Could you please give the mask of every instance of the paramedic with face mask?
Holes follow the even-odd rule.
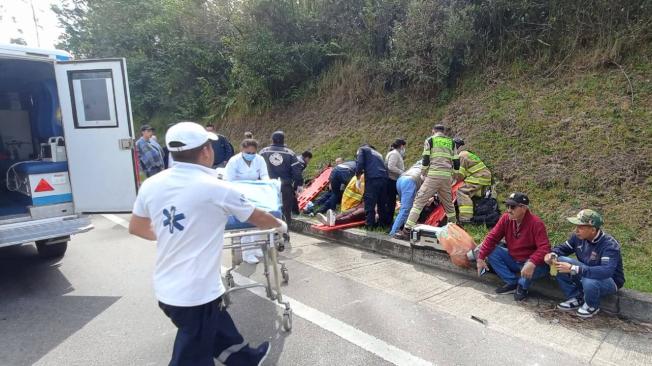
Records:
[[[228,181],[249,180],[265,180],[269,179],[266,162],[262,156],[257,154],[258,142],[253,139],[244,139],[241,144],[241,152],[231,157],[225,167],[224,180]],[[264,256],[260,248],[252,248],[254,249],[243,250],[243,260],[250,264],[257,264],[259,261],[258,257]],[[243,243],[248,242],[252,242],[257,238],[254,236],[246,236],[241,239]]]

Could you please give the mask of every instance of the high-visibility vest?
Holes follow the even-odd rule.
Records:
[[[360,204],[363,200],[364,189],[365,185],[364,176],[363,174],[361,177],[361,189],[359,190],[357,189],[356,184],[357,180],[356,176],[353,176],[347,185],[344,191],[342,196],[341,207],[341,212],[346,211]]]
[[[452,176],[453,168],[453,159],[458,158],[454,154],[454,143],[451,138],[441,135],[434,135],[425,140],[424,147],[423,156],[429,156],[430,162],[427,175],[430,176],[445,176],[449,177]]]

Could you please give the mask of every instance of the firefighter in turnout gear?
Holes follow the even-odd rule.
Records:
[[[434,126],[433,131],[433,135],[425,140],[422,161],[422,175],[426,176],[425,179],[418,192],[406,223],[404,229],[396,233],[395,237],[399,239],[408,240],[411,230],[416,224],[421,212],[430,198],[437,194],[441,205],[443,205],[449,223],[456,223],[456,215],[455,208],[452,201],[452,179],[453,171],[459,169],[459,159],[454,152],[455,148],[453,140],[445,135],[445,127],[440,124]]]
[[[459,221],[463,224],[471,222],[474,212],[473,197],[481,197],[491,185],[492,177],[491,172],[477,155],[467,150],[459,152],[460,167],[455,173],[455,177],[465,183],[457,190],[457,201],[459,212]],[[455,145],[458,150],[464,145],[464,140],[455,137],[454,141]]]

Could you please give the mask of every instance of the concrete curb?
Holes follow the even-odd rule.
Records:
[[[314,229],[310,226],[318,222],[303,218],[294,218],[290,226],[291,230],[297,232],[316,237],[332,240],[361,249],[374,252],[407,261],[437,268],[463,275],[473,280],[495,284],[501,283],[495,275],[478,277],[475,270],[461,268],[452,264],[447,254],[439,251],[416,249],[411,248],[409,243],[391,238],[387,235],[354,228],[352,229],[325,232]],[[603,299],[601,306],[602,310],[627,318],[647,322],[652,322],[652,295],[622,288],[618,293]],[[553,277],[550,277],[536,281],[532,287],[532,291],[554,299],[564,300],[564,296]]]

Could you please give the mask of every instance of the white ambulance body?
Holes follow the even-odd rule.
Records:
[[[134,138],[125,59],[73,60],[70,54],[64,51],[36,49],[21,46],[0,44],[0,247],[36,243],[39,254],[44,257],[58,257],[64,254],[71,235],[88,231],[93,227],[87,214],[130,212],[137,192],[139,179],[134,147]]]

